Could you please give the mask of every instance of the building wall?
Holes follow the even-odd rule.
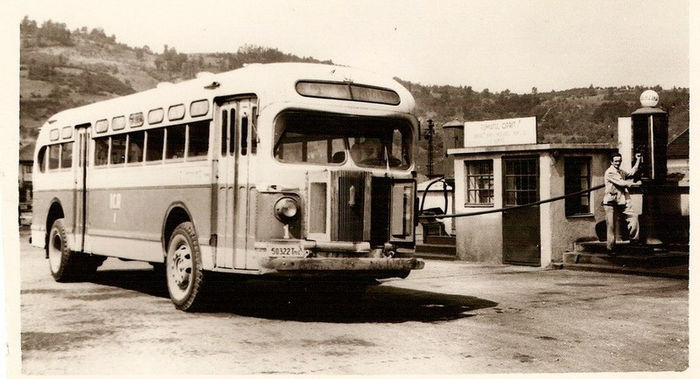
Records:
[[[552,262],[553,250],[553,239],[559,236],[553,231],[557,223],[554,217],[554,208],[557,202],[550,202],[539,205],[540,213],[540,265],[544,267],[548,266]],[[553,181],[555,173],[554,168],[556,161],[547,151],[539,154],[539,161],[540,165],[539,172],[539,200],[545,200],[557,195],[553,195]]]
[[[455,213],[472,213],[492,209],[503,208],[502,157],[522,155],[510,152],[491,152],[456,156],[454,165],[455,179]],[[603,189],[591,192],[590,205],[590,214],[566,217],[564,199],[539,205],[540,213],[540,250],[541,264],[544,268],[553,262],[561,262],[565,251],[572,248],[573,241],[596,238],[595,224],[604,220],[604,211],[602,207]],[[457,254],[460,259],[488,263],[502,263],[503,255],[502,212],[488,214],[455,218]],[[539,199],[543,200],[565,195],[565,176],[564,167],[565,157],[590,157],[591,187],[604,184],[603,174],[609,165],[609,151],[590,151],[555,153],[551,151],[535,152],[539,157]],[[466,194],[465,161],[491,159],[493,163],[494,189],[494,206],[481,206],[465,205]]]
[[[595,224],[600,221],[604,221],[605,215],[602,206],[603,188],[590,193],[590,215],[578,215],[567,217],[565,211],[565,200],[557,201],[550,203],[551,214],[549,220],[551,227],[551,262],[561,262],[565,251],[572,248],[574,242],[581,239],[596,237]],[[602,153],[581,152],[583,153],[566,153],[555,158],[551,157],[551,197],[563,196],[565,192],[565,183],[564,162],[566,157],[591,157],[591,188],[604,183],[604,172],[609,166],[608,154]]]
[[[492,154],[480,154],[467,157],[455,157],[455,213],[472,213],[492,209],[502,208],[503,204],[502,195],[502,166],[500,157]],[[456,237],[457,257],[463,260],[490,263],[502,263],[503,246],[502,229],[502,213],[492,213],[488,214],[456,218]],[[494,204],[490,206],[465,206],[465,196],[465,160],[493,159],[494,189]]]

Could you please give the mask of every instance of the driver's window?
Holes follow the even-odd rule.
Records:
[[[381,140],[377,138],[351,138],[351,149],[350,151],[352,159],[357,163],[361,165],[380,165],[385,163],[385,152]]]
[[[320,164],[328,162],[327,155],[328,149],[328,145],[327,140],[316,140],[314,141],[308,141],[306,144],[307,158],[303,161],[310,163],[318,163]]]
[[[409,161],[407,147],[403,140],[404,136],[402,134],[398,129],[394,129],[392,139],[392,143],[390,147],[389,156],[389,163],[391,167],[395,167],[404,165],[408,165]]]

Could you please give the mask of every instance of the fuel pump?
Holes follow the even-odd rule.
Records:
[[[681,217],[680,204],[680,196],[686,188],[679,187],[677,182],[669,180],[667,173],[668,113],[657,106],[659,102],[659,95],[654,90],[645,90],[640,97],[641,107],[633,112],[629,123],[620,122],[618,133],[618,143],[625,158],[631,159],[630,167],[636,163],[634,156],[639,152],[642,160],[634,179],[639,184],[630,188],[630,192],[635,210],[639,213],[640,229],[640,241],[647,246],[657,246],[678,241],[670,241],[668,235],[678,235],[670,232],[678,225],[677,220]]]

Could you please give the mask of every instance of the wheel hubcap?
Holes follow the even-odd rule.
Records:
[[[179,289],[184,290],[189,286],[191,280],[192,268],[191,252],[189,248],[186,244],[181,244],[177,248],[173,253],[170,262],[170,268],[169,272],[172,282],[176,284]]]

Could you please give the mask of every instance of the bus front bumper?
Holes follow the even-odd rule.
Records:
[[[270,257],[262,260],[261,267],[268,270],[273,270],[279,272],[312,272],[327,271],[355,273],[370,272],[406,272],[412,270],[422,269],[425,264],[423,261],[415,258],[309,258],[287,257]]]

